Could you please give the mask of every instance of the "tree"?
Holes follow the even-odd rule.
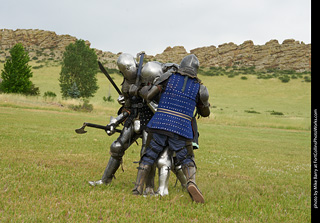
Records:
[[[76,82],[74,82],[72,87],[67,91],[69,92],[67,92],[70,97],[73,98],[78,98],[80,97],[80,93],[76,84]]]
[[[79,98],[77,97],[87,98],[92,97],[98,89],[97,80],[96,75],[98,71],[98,67],[97,56],[94,50],[85,44],[85,40],[78,40],[74,43],[72,43],[67,46],[63,56],[63,61],[59,79],[62,96],[65,98],[71,97],[72,98]]]
[[[4,68],[1,73],[2,80],[0,88],[2,92],[9,93],[18,93],[36,95],[40,94],[39,88],[35,88],[33,84],[30,79],[33,75],[31,68],[28,64],[30,60],[29,56],[27,51],[25,51],[23,46],[21,43],[17,43],[10,51],[11,58],[7,59],[4,65]]]

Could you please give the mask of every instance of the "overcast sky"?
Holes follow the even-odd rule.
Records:
[[[167,46],[184,46],[188,52],[192,49],[212,45],[217,46],[224,43],[232,42],[239,45],[247,40],[252,40],[255,45],[262,45],[272,39],[277,39],[281,44],[284,39],[294,39],[307,43],[311,43],[311,0],[89,0],[0,0],[0,29],[37,29],[53,31],[59,34],[68,34],[77,38],[91,41],[91,47],[114,53],[125,52],[133,54],[143,51],[150,55],[162,53]]]

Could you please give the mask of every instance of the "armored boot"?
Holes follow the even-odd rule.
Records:
[[[187,181],[187,190],[192,200],[198,203],[204,203],[204,198],[201,192],[197,186],[195,180],[196,168],[194,164],[194,163],[191,162],[182,166],[183,173],[185,174]]]
[[[182,188],[186,189],[187,187],[187,180],[185,174],[183,173],[181,165],[177,166],[175,166],[172,170],[173,174],[174,173],[181,184]]]
[[[145,190],[144,195],[155,195],[154,188],[154,179],[156,170],[156,166],[154,165],[152,165],[151,169],[146,179],[146,186]]]
[[[151,165],[147,165],[142,163],[141,162],[138,168],[137,178],[134,189],[132,190],[132,194],[135,195],[142,195],[143,193],[144,186],[146,179],[147,178],[149,173],[151,169]]]
[[[106,185],[110,183],[114,177],[115,172],[116,172],[120,165],[121,161],[111,156],[108,163],[107,167],[106,167],[103,175],[101,179],[102,180],[94,181],[89,181],[89,184],[92,186],[100,185],[104,184]]]

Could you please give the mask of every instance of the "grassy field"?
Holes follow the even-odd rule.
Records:
[[[124,172],[119,169],[112,185],[92,188],[88,185],[87,180],[96,180],[100,178],[109,158],[109,146],[117,138],[116,134],[110,137],[100,130],[87,128],[88,134],[78,135],[73,131],[82,125],[83,121],[107,125],[110,115],[114,116],[119,107],[116,102],[105,102],[102,98],[109,95],[116,100],[116,94],[102,73],[97,74],[100,88],[95,97],[89,100],[95,108],[91,113],[75,112],[67,107],[81,102],[73,100],[66,101],[61,99],[58,81],[60,66],[46,66],[34,70],[33,83],[40,88],[41,96],[33,97],[0,94],[0,222],[298,222],[311,222],[311,178],[310,174],[311,140],[310,128],[311,122],[311,93],[310,84],[298,79],[283,84],[279,79],[258,79],[253,75],[248,75],[245,81],[239,77],[229,78],[225,76],[199,76],[209,89],[212,114],[209,118],[199,119],[200,149],[195,152],[198,169],[197,182],[205,197],[205,204],[193,204],[189,195],[178,186],[174,187],[176,178],[170,177],[169,196],[163,197],[136,197],[131,194],[137,171],[134,161],[138,161],[140,145],[134,145],[128,149],[124,157]],[[55,92],[58,96],[52,100],[41,97],[45,91]],[[120,87],[121,76],[112,75]]]

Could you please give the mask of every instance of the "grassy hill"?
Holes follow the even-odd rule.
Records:
[[[271,127],[289,129],[310,130],[311,96],[311,87],[310,82],[306,82],[304,78],[291,79],[288,83],[284,83],[277,78],[262,79],[257,75],[252,74],[232,76],[232,79],[228,74],[221,76],[210,76],[202,70],[199,75],[202,81],[208,88],[210,95],[210,103],[213,110],[213,115],[208,119],[217,124],[226,124],[252,126]],[[18,103],[20,99],[22,103],[36,103],[45,103],[45,105],[62,105],[77,104],[81,102],[74,100],[62,100],[60,90],[58,79],[61,68],[59,63],[51,62],[40,64],[36,63],[30,63],[34,67],[41,67],[33,70],[33,76],[32,81],[36,87],[40,88],[41,95],[36,98],[28,98],[21,96],[3,95],[0,97],[7,97],[7,101],[13,100]],[[99,89],[93,98],[90,98],[90,103],[93,104],[95,112],[107,110],[117,111],[119,107],[116,101],[118,95],[102,72],[97,74]],[[43,94],[48,91],[54,92],[57,96],[54,100],[44,100]],[[111,73],[112,78],[120,88],[122,81],[122,77],[116,73]],[[107,102],[102,98],[110,96],[114,99],[114,103]],[[303,77],[311,77],[309,73]],[[1,70],[4,64],[0,64]]]
[[[34,70],[33,83],[40,88],[41,96],[33,97],[0,94],[0,171],[1,175],[0,198],[0,222],[10,222],[155,222],[310,222],[311,208],[310,192],[311,188],[310,165],[311,85],[300,78],[292,79],[286,84],[277,78],[265,79],[258,79],[256,75],[246,75],[246,79],[242,79],[241,75],[231,78],[227,76],[211,76],[200,74],[200,78],[209,89],[212,115],[208,118],[199,118],[200,149],[195,152],[198,169],[197,182],[204,195],[206,203],[202,205],[191,202],[189,195],[178,186],[174,187],[175,179],[171,176],[169,186],[169,197],[137,197],[130,195],[135,180],[137,164],[132,163],[139,159],[140,142],[128,149],[124,157],[123,172],[119,169],[112,184],[108,186],[92,188],[87,184],[88,180],[100,179],[109,158],[109,146],[117,138],[116,134],[110,137],[100,130],[87,128],[88,134],[78,135],[73,131],[82,125],[84,121],[101,124],[107,124],[111,115],[115,116],[119,106],[116,101],[117,94],[102,73],[98,73],[98,83],[100,87],[94,98],[89,99],[95,109],[90,113],[76,112],[68,108],[69,105],[76,105],[81,102],[74,100],[62,100],[58,81],[60,68],[58,64],[50,63]],[[52,91],[58,95],[55,99],[42,98],[45,91]],[[111,74],[119,87],[122,79],[118,74]],[[105,102],[102,97],[111,95],[115,102]],[[36,67],[40,64],[30,64]]]

